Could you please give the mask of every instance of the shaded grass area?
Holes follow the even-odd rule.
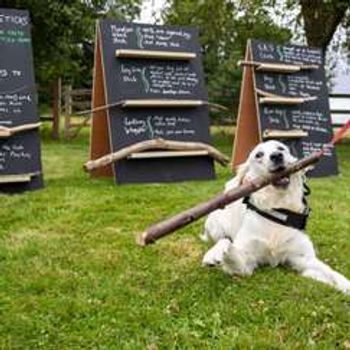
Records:
[[[135,235],[153,222],[189,207],[216,194],[230,175],[228,170],[217,166],[218,177],[216,181],[192,182],[169,184],[115,186],[112,179],[90,179],[82,170],[82,164],[88,157],[88,135],[84,135],[71,142],[54,142],[44,138],[43,154],[46,188],[40,191],[12,196],[0,196],[1,205],[0,210],[0,349],[148,349],[214,349],[345,349],[345,342],[350,340],[350,298],[318,283],[305,279],[286,269],[263,268],[250,278],[231,278],[216,270],[203,269],[200,265],[202,256],[208,247],[197,238],[204,221],[198,222],[146,249],[142,249],[134,244]],[[338,146],[341,175],[334,178],[311,180],[311,204],[313,208],[309,231],[319,251],[321,258],[346,275],[350,277],[350,187],[350,144]],[[217,146],[227,154],[231,152],[232,136],[217,129],[213,140]]]

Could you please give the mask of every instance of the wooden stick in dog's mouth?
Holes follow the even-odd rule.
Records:
[[[324,145],[323,149],[315,152],[295,162],[265,178],[255,179],[248,181],[240,186],[225,193],[221,193],[213,198],[194,207],[184,211],[170,218],[153,225],[137,237],[137,243],[142,246],[146,246],[167,235],[193,222],[215,210],[223,208],[227,205],[252,193],[270,184],[277,183],[285,178],[289,178],[290,175],[317,163],[327,150],[342,138],[350,127],[350,119],[334,136],[332,140],[329,144]]]

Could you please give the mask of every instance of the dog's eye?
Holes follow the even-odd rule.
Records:
[[[265,154],[261,151],[260,151],[256,153],[255,158],[257,158],[258,159],[263,157],[264,155]]]
[[[281,151],[285,151],[285,148],[281,146],[279,146],[278,145],[277,150]]]

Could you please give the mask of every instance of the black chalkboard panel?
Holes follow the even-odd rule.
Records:
[[[146,140],[157,138],[179,141],[194,141],[207,143],[210,139],[209,130],[208,109],[207,105],[192,109],[176,108],[162,109],[164,108],[150,109],[116,109],[113,113],[110,122],[115,150],[119,150],[127,146]],[[150,182],[161,181],[165,182],[186,180],[190,178],[194,180],[206,178],[211,178],[215,176],[212,159],[208,157],[200,157],[196,156],[183,158],[139,159],[126,160],[116,163],[116,170],[118,182]]]
[[[137,48],[153,49],[161,51],[175,51],[192,52],[200,56],[200,49],[197,30],[192,28],[186,29],[177,27],[155,26],[150,25],[118,23],[108,20],[100,21],[103,49],[102,47],[106,79],[106,83],[108,99],[115,101],[136,98],[147,98],[196,99],[207,100],[207,95],[204,83],[202,67],[199,57],[187,61],[165,60],[151,60],[116,58],[116,50],[124,48],[132,49]],[[116,40],[115,33],[124,32],[122,40]],[[143,35],[148,39],[140,39],[138,34]]]
[[[38,123],[39,119],[36,106],[35,79],[34,81],[29,15],[27,11],[0,9],[0,127],[10,128],[30,124]],[[19,132],[9,137],[0,137],[0,176],[6,176],[24,174],[30,174],[31,180],[27,182],[11,183],[0,183],[0,191],[7,192],[20,192],[25,190],[36,189],[43,186],[39,134],[37,129]]]
[[[200,48],[198,41],[198,30],[191,28],[168,26],[160,26],[132,23],[125,23],[108,20],[99,21],[98,30],[98,38],[101,48],[106,104],[113,104],[127,100],[142,99],[157,99],[192,100],[207,101],[208,97],[204,82]],[[145,108],[124,108],[120,105],[114,106],[108,110],[108,119],[110,143],[113,152],[142,141],[160,138],[171,140],[210,143],[208,106],[204,104],[198,107],[184,108],[163,108],[159,107]],[[162,182],[204,179],[210,179],[215,177],[214,166],[212,159],[206,155],[164,158],[132,159],[125,159],[114,164],[114,172],[117,183],[132,182]],[[116,57],[116,51],[121,49],[153,50],[174,53],[178,52],[195,53],[194,57],[187,60],[152,58]],[[98,73],[95,68],[95,80]]]
[[[207,142],[210,137],[209,133],[208,106],[202,106],[200,107],[191,109],[185,108],[177,108],[137,109],[116,109],[116,117],[111,119],[111,127],[115,132],[116,139],[115,143],[116,149],[120,149],[138,142],[158,138],[181,141],[191,141],[195,140],[199,142]]]
[[[292,151],[299,157],[306,156],[314,151],[321,149],[324,144],[329,142],[333,136],[329,108],[328,95],[323,64],[324,58],[321,49],[292,45],[278,45],[261,41],[251,40],[252,61],[257,62],[277,63],[299,65],[315,65],[317,69],[304,69],[298,72],[290,73],[281,73],[255,70],[255,88],[259,95],[259,91],[285,97],[311,97],[315,99],[296,105],[267,104],[259,103],[259,111],[261,132],[263,135],[265,130],[290,130],[299,129],[307,132],[309,137],[282,141],[290,144]],[[326,155],[309,175],[316,176],[321,176],[337,174],[337,161],[335,151],[330,151]]]

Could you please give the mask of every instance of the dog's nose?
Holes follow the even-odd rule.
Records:
[[[270,160],[275,164],[281,164],[283,161],[284,160],[283,153],[279,152],[275,152],[270,155]]]

